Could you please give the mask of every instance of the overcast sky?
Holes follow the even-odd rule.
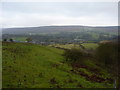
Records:
[[[35,2],[3,2],[2,5],[2,17],[0,17],[0,23],[2,23],[2,26],[5,27],[32,27],[42,26],[59,25],[76,25],[95,26],[114,26],[118,25],[118,3],[116,2]]]

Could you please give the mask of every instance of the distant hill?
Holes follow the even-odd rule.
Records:
[[[2,33],[5,34],[24,34],[35,33],[33,34],[38,33],[36,34],[43,33],[48,33],[55,32],[53,33],[66,32],[75,32],[86,31],[90,30],[97,31],[112,32],[118,32],[118,27],[116,26],[111,26],[101,27],[97,27],[83,26],[42,26],[40,27],[32,27],[18,28],[3,28],[3,29]]]

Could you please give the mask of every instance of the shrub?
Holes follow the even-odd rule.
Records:
[[[73,48],[69,50],[66,50],[64,53],[64,57],[67,59],[65,60],[71,62],[82,61],[84,56],[84,52],[79,49]]]
[[[5,38],[2,40],[5,42],[8,40]]]
[[[26,40],[28,43],[32,41],[32,39],[31,38],[27,38]]]
[[[117,42],[115,43],[116,42],[112,43],[113,42],[109,43],[106,43],[102,44],[97,48],[96,53],[96,59],[97,59],[99,63],[103,64],[104,67],[108,69],[106,70],[110,71],[108,72],[112,74],[114,79],[115,79],[115,81],[116,83],[116,79],[119,77],[118,74],[119,76],[118,71],[118,59],[119,53],[118,48],[119,50],[118,46],[119,46]]]
[[[96,55],[95,53],[96,57],[96,58],[98,61],[106,66],[108,66],[108,67],[112,65],[112,67],[114,63],[115,65],[118,57],[118,48],[117,43],[104,43],[106,44],[101,44],[96,50]]]
[[[8,40],[11,42],[13,42],[13,39],[11,38]]]

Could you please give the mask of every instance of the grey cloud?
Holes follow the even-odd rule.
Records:
[[[118,11],[117,12],[118,7],[117,6],[117,2],[102,2],[104,3],[96,2],[78,2],[80,3],[72,2],[68,2],[70,3],[64,2],[57,3],[55,2],[49,2],[45,3],[39,2],[15,2],[6,2],[2,4],[3,16],[4,20],[5,19],[4,23],[5,25],[9,24],[8,26],[10,26],[10,22],[8,23],[7,21],[14,21],[14,23],[12,25],[16,24],[17,21],[17,25],[21,24],[20,25],[22,26],[27,25],[27,24],[21,22],[25,22],[24,21],[25,17],[30,16],[31,18],[30,22],[34,21],[36,20],[37,24],[36,25],[40,24],[39,23],[42,25],[47,25],[56,24],[54,23],[59,24],[58,22],[62,23],[60,24],[71,24],[69,23],[77,24],[75,23],[79,24],[90,25],[92,24],[95,25],[108,25],[108,24],[112,25],[116,25],[117,21],[117,17]],[[47,20],[47,18],[43,20],[40,19],[45,15],[49,16],[47,17],[49,18],[53,18]],[[31,16],[31,14],[38,14],[37,18],[38,19],[33,19],[37,17],[33,16],[35,15]],[[84,19],[79,19],[83,21],[81,21],[77,20],[77,18],[82,18]],[[59,18],[63,17],[63,16],[66,18],[62,18],[62,22]],[[13,17],[21,18],[21,19],[17,19]],[[29,25],[31,25],[28,20],[28,25]],[[68,23],[67,20],[71,22]],[[93,22],[89,21],[91,20],[95,22]],[[44,22],[44,24],[41,23]],[[63,22],[65,21],[66,23]],[[54,18],[55,17],[57,18]],[[72,18],[74,19],[71,19]],[[52,20],[53,19],[55,20]],[[71,20],[68,20],[69,19]],[[21,21],[20,20],[23,20]],[[73,21],[75,22],[72,22]],[[103,22],[105,23],[102,23]]]

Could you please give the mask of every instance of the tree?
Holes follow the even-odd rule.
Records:
[[[5,38],[2,40],[5,42],[8,40]]]
[[[9,39],[10,42],[14,42],[13,41],[12,37],[11,39]]]
[[[28,43],[32,41],[32,39],[31,38],[27,38],[26,40]]]

